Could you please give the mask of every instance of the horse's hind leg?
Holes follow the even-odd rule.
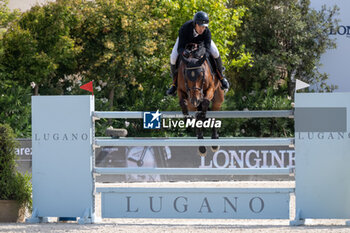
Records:
[[[202,156],[206,156],[206,153],[207,151],[205,146],[200,146],[198,147],[199,155]],[[204,137],[203,132],[201,128],[196,128],[197,138],[200,139],[204,139]]]
[[[214,126],[212,130],[212,134],[211,138],[214,139],[219,139],[219,136],[217,128]],[[214,152],[218,151],[220,147],[218,146],[211,146],[211,150]]]
[[[218,129],[215,127],[215,124],[214,127],[212,129],[212,134],[211,138],[214,139],[219,139]],[[214,152],[218,151],[220,147],[218,146],[211,146],[211,150]],[[216,111],[218,110],[214,110],[214,109],[213,107],[213,111]],[[221,105],[219,108],[220,110]]]
[[[207,148],[206,150],[205,146],[199,146],[198,148],[198,152],[200,156],[206,156],[207,152]],[[203,131],[200,127],[199,129],[196,125],[196,133],[197,139],[202,139],[204,138]],[[194,107],[191,103],[189,103],[188,107],[190,111],[196,111],[196,110],[201,112],[202,108],[200,105],[198,108]],[[203,115],[197,113],[196,115],[196,119],[197,121],[200,120],[205,120],[205,114],[203,119]]]

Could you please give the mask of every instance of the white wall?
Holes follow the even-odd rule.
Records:
[[[330,77],[329,78],[328,84],[333,84],[338,85],[339,89],[335,92],[350,92],[350,75],[348,71],[350,66],[350,15],[348,12],[350,9],[350,0],[311,0],[311,6],[319,10],[323,4],[327,6],[327,7],[331,7],[337,5],[340,9],[338,18],[340,19],[339,25],[340,27],[338,31],[331,35],[331,38],[336,38],[337,48],[332,50],[327,51],[322,57],[321,61],[323,65],[320,69],[320,71],[328,73]]]
[[[55,1],[53,0],[10,0],[9,3],[8,7],[11,9],[20,9],[21,11],[25,11],[29,9],[33,6],[37,4],[38,2],[39,4],[44,3],[50,1]]]

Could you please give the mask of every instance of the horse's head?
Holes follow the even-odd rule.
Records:
[[[187,51],[189,52],[189,58],[182,57],[186,67],[185,67],[183,75],[184,75],[186,90],[191,103],[193,106],[198,107],[202,101],[204,96],[203,89],[205,82],[205,77],[206,73],[205,66],[202,64],[206,61],[205,50],[203,46],[191,43],[186,46]]]
[[[191,104],[196,107],[202,102],[204,94],[203,91],[204,81],[205,83],[204,76],[204,69],[201,67],[194,67],[192,68],[186,68],[185,71],[185,85],[187,90],[187,94],[189,97]]]

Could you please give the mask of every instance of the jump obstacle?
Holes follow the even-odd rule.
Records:
[[[32,96],[32,152],[33,216],[26,222],[36,223],[45,221],[49,217],[77,217],[79,223],[94,223],[100,220],[95,213],[95,194],[102,193],[102,218],[212,218],[235,219],[289,219],[290,194],[295,191],[296,199],[296,219],[290,225],[302,225],[305,219],[350,219],[350,213],[350,137],[350,93],[295,93],[295,109],[291,111],[244,111],[208,112],[208,117],[227,118],[295,117],[295,138],[226,138],[214,140],[208,139],[155,139],[121,138],[117,139],[95,138],[95,121],[101,118],[142,118],[142,112],[104,112],[94,111],[94,96]],[[296,170],[276,168],[225,169],[205,168],[107,168],[95,167],[94,148],[101,146],[218,146],[280,145],[295,146]],[[295,174],[295,188],[141,188],[95,188],[94,177],[99,174],[138,174],[215,175],[284,175]],[[163,112],[162,117],[183,117],[181,113],[173,112]]]

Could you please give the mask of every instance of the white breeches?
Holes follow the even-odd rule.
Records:
[[[172,52],[170,58],[170,63],[175,66],[178,55],[178,46],[179,38],[177,38],[176,42],[172,50]],[[219,57],[220,55],[218,50],[214,42],[212,41],[211,40],[210,52],[211,54],[215,59]]]

